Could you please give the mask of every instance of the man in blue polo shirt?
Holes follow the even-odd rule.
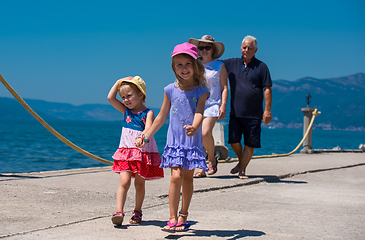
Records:
[[[241,47],[242,57],[222,60],[226,67],[229,79],[231,94],[231,108],[229,126],[229,139],[228,141],[239,160],[238,164],[231,170],[232,175],[238,173],[239,178],[244,179],[248,178],[246,175],[246,168],[250,161],[254,152],[254,148],[260,148],[261,123],[263,119],[264,124],[268,124],[272,118],[271,112],[272,94],[271,88],[272,83],[268,67],[254,56],[257,51],[257,39],[251,36],[247,36],[243,39]],[[242,133],[244,137],[244,149],[241,143]],[[263,100],[265,97],[265,108],[263,111]]]

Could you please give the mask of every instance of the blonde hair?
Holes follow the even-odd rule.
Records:
[[[198,85],[202,85],[208,88],[209,88],[204,74],[205,74],[205,68],[203,64],[200,59],[195,59],[189,55],[187,54],[180,54],[183,55],[186,57],[190,58],[193,64],[193,69],[194,73],[193,76]],[[176,72],[174,61],[176,54],[173,58],[172,56],[172,62],[171,66],[174,73],[178,82],[182,80],[181,78]]]
[[[134,88],[134,91],[138,93],[142,93],[143,96],[142,101],[143,105],[145,102],[146,97],[136,85],[132,83],[128,82],[120,82],[122,83],[118,84],[117,88],[117,92],[118,92],[120,96],[120,90],[121,86],[127,85],[131,87],[133,90]]]

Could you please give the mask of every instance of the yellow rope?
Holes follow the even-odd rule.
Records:
[[[265,158],[281,157],[288,156],[296,152],[302,144],[307,137],[312,127],[315,117],[319,115],[321,112],[318,111],[318,109],[314,109],[312,113],[313,117],[312,118],[305,134],[303,138],[296,148],[290,152],[285,154],[275,154],[269,155],[253,156],[252,159]],[[234,161],[238,161],[238,158],[233,158],[229,160],[229,162]],[[221,162],[228,162],[224,160],[223,160],[218,161]]]
[[[55,136],[63,142],[75,150],[93,159],[98,161],[109,165],[113,165],[113,162],[104,159],[94,155],[89,152],[88,152],[77,146],[64,137],[55,130],[49,125],[36,113],[32,110],[29,106],[16,92],[7,82],[2,76],[0,73],[0,79],[3,84],[8,90],[18,101],[31,115],[35,118],[49,131]]]

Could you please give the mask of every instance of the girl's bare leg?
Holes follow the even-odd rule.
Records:
[[[119,173],[120,177],[119,187],[118,188],[117,193],[116,204],[116,208],[117,212],[119,211],[123,212],[126,199],[127,193],[131,184],[131,172],[124,171]]]
[[[177,223],[177,214],[180,198],[180,194],[182,183],[183,177],[182,173],[181,168],[177,167],[172,167],[171,170],[171,176],[169,190],[169,201],[170,217],[169,221],[175,224]],[[163,228],[170,229],[172,229],[168,225]]]
[[[193,193],[193,178],[194,170],[186,170],[182,169],[183,180],[182,187],[182,201],[181,208],[180,212],[185,215],[189,212],[188,211],[192,197]],[[186,223],[187,219],[187,217],[178,216],[178,222]],[[181,226],[176,228],[176,230],[182,230],[185,226]]]
[[[134,183],[136,192],[135,197],[135,209],[133,209],[141,212],[142,210],[142,205],[144,200],[145,194],[145,179],[143,178],[138,174],[136,174],[135,177],[135,181]]]

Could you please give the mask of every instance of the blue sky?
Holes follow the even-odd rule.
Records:
[[[326,78],[345,76],[365,71],[365,5],[364,1],[320,1],[241,1],[92,1],[50,1],[0,0],[1,11],[0,18],[0,73],[23,98],[39,99],[54,102],[70,103],[76,105],[91,103],[109,104],[106,98],[110,88],[117,79],[127,76],[140,75],[147,83],[147,104],[151,107],[160,107],[163,97],[163,87],[174,81],[174,75],[171,69],[171,53],[175,45],[187,41],[190,37],[197,38],[207,34],[224,43],[227,48],[221,59],[240,57],[240,44],[245,35],[257,36],[259,48],[256,57],[268,65],[273,80],[283,79],[293,81],[303,77]],[[0,97],[12,97],[1,84],[0,89]]]

